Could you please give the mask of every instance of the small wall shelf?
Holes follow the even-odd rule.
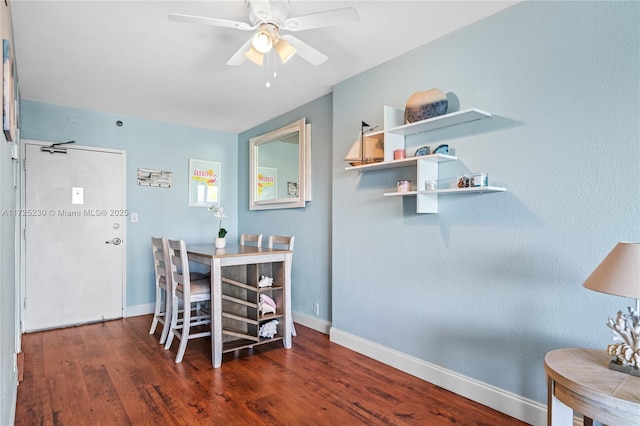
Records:
[[[423,191],[395,192],[384,193],[383,196],[414,196],[422,194],[429,194],[450,195],[461,194],[478,193],[501,192],[505,192],[506,188],[502,187],[488,186],[482,187],[454,188],[441,189],[439,190]]]
[[[457,125],[491,117],[491,113],[486,112],[475,108],[454,112],[440,116],[408,124],[400,125],[384,131],[390,133],[406,136],[435,130],[446,127]],[[404,111],[400,110],[404,116]]]
[[[404,124],[404,110],[397,109],[389,106],[384,106],[384,130],[367,134],[363,137],[383,144],[384,150],[384,161],[354,166],[347,166],[344,170],[365,172],[395,168],[412,167],[417,168],[417,185],[422,186],[426,181],[439,179],[439,163],[459,160],[456,156],[445,154],[435,154],[408,158],[397,160],[393,160],[393,151],[397,149],[405,149],[405,140],[406,136],[435,130],[451,126],[459,125],[491,117],[491,113],[474,108],[455,112],[409,124]],[[507,189],[505,187],[485,186],[482,187],[454,188],[445,188],[428,191],[418,190],[406,192],[393,192],[383,193],[384,197],[400,197],[415,196],[417,200],[417,213],[438,213],[438,195],[446,195],[503,192]]]
[[[404,167],[416,167],[418,160],[425,161],[429,161],[438,163],[452,161],[456,161],[457,157],[452,155],[438,154],[431,154],[433,155],[428,155],[416,157],[411,157],[399,160],[385,161],[356,166],[349,166],[344,169],[347,170],[360,171],[365,172],[379,170]]]

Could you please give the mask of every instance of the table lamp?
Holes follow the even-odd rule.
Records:
[[[635,310],[629,306],[627,315],[619,311],[615,319],[608,318],[607,326],[612,330],[614,343],[608,346],[607,351],[613,357],[608,368],[636,376],[640,376],[640,243],[619,242],[587,279],[583,284],[585,288],[603,293],[636,299],[636,305]]]

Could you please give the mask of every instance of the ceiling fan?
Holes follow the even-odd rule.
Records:
[[[356,8],[350,7],[325,11],[297,17],[287,18],[289,10],[289,0],[244,0],[249,12],[249,23],[224,19],[169,13],[169,19],[178,22],[194,23],[232,28],[244,31],[256,31],[225,64],[236,66],[244,63],[248,59],[261,66],[265,55],[274,48],[283,64],[296,54],[313,65],[319,65],[325,62],[329,57],[290,34],[280,34],[280,30],[293,32],[359,22],[359,15]]]

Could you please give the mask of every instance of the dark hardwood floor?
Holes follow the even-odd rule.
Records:
[[[153,335],[147,334],[152,317],[148,315],[94,324],[23,335],[24,379],[18,386],[16,425],[143,425],[148,424],[177,425],[351,425],[355,424],[382,425],[524,425],[524,423],[330,342],[328,336],[296,324],[298,336],[293,338],[293,349],[285,350],[280,341],[226,355],[220,369],[212,369],[209,338],[190,340],[183,362],[175,365],[174,360],[178,342],[175,338],[171,350],[164,351],[158,342],[160,329]]]

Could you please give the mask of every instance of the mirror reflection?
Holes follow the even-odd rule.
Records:
[[[307,145],[307,126],[304,118],[287,126],[269,133],[250,139],[250,210],[305,207],[305,192],[307,172],[306,168],[308,152]]]
[[[257,147],[258,167],[257,174],[258,178],[257,197],[259,201],[270,200],[274,200],[280,198],[299,198],[298,188],[299,182],[299,134],[296,130],[296,132],[283,136],[279,139],[267,142]]]

